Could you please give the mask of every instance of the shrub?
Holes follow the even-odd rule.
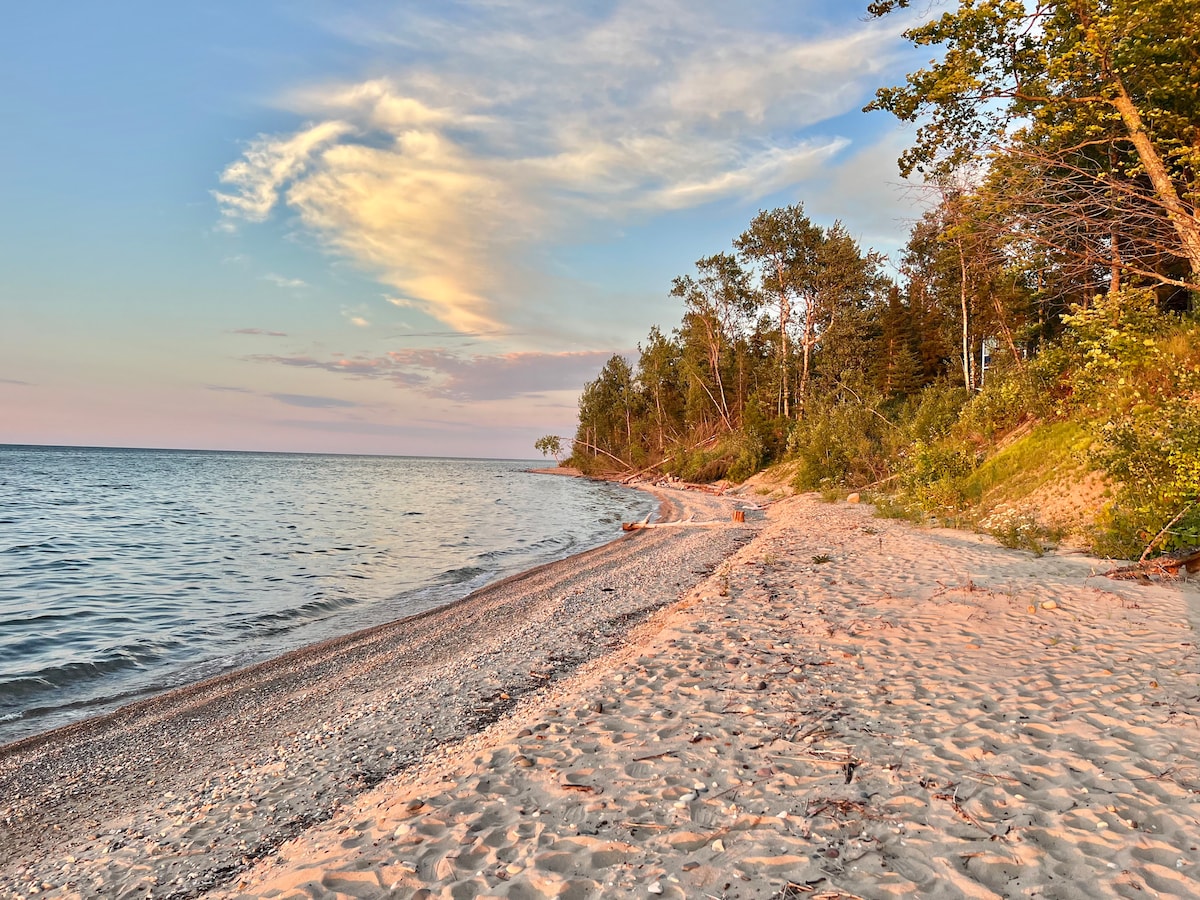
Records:
[[[984,528],[1002,546],[1012,549],[1028,550],[1040,558],[1044,554],[1046,546],[1055,544],[1060,536],[1043,526],[1031,512],[1017,510],[1006,510],[995,513],[981,523]]]

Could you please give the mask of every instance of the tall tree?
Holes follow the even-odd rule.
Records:
[[[658,326],[652,326],[645,345],[639,347],[640,353],[636,378],[646,398],[646,406],[653,419],[656,442],[654,448],[660,456],[666,451],[668,433],[675,439],[682,422],[683,404],[679,373],[680,349],[676,344],[664,337]]]
[[[757,213],[746,231],[733,242],[743,260],[758,267],[764,293],[774,298],[776,305],[779,342],[777,363],[780,375],[779,413],[788,418],[791,409],[790,336],[794,314],[798,314],[801,346],[803,358],[801,383],[799,393],[802,403],[806,391],[810,359],[817,319],[816,294],[816,278],[819,251],[823,237],[822,231],[804,213],[803,203]]]
[[[918,337],[910,310],[903,304],[900,289],[893,284],[887,292],[887,304],[880,317],[880,333],[879,346],[875,358],[874,384],[877,390],[887,399],[894,399],[915,392],[922,384],[921,362],[918,349]]]
[[[1162,270],[1153,273],[1159,280],[1195,286],[1200,275],[1200,222],[1195,204],[1200,173],[1200,142],[1197,138],[1200,72],[1200,0],[1036,0],[961,0],[956,9],[905,33],[918,46],[944,46],[942,60],[908,76],[905,85],[880,89],[869,109],[885,109],[907,122],[922,121],[915,144],[900,157],[901,171],[943,175],[998,148],[1020,151],[1070,169],[1084,151],[1106,148],[1100,156],[1107,160],[1102,181],[1106,193],[1157,217],[1173,237],[1170,251],[1187,265],[1187,279],[1174,279]],[[908,0],[877,0],[868,9],[877,16],[908,5]]]
[[[638,398],[630,365],[622,355],[614,354],[603,367],[596,380],[586,385],[579,403],[579,422],[575,443],[577,447],[582,447],[590,453],[603,455],[627,467],[632,467],[635,461],[634,444],[634,421],[638,404]]]
[[[703,346],[710,377],[704,387],[726,429],[732,431],[736,426],[742,404],[739,385],[734,385],[735,395],[733,405],[729,398],[724,370],[730,356],[741,343],[743,325],[753,309],[753,295],[748,286],[748,277],[732,254],[720,253],[696,261],[697,277],[687,275],[674,278],[671,294],[684,302],[685,308],[681,333],[687,338],[694,337]]]

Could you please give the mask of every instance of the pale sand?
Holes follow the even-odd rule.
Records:
[[[1036,559],[970,534],[920,531],[871,517],[867,509],[798,498],[773,506],[768,527],[726,567],[640,629],[636,640],[464,745],[374,790],[328,824],[287,845],[222,897],[777,897],[828,896],[1017,897],[1200,896],[1200,704],[1195,637],[1184,601],[1192,589],[1117,583],[1091,575],[1095,561],[1077,558]]]
[[[529,691],[489,728],[433,749],[374,788],[346,798],[331,818],[278,847],[211,897],[839,897],[1200,897],[1200,681],[1194,627],[1200,608],[1194,587],[1113,582],[1094,574],[1106,565],[1079,557],[1034,558],[962,532],[924,531],[870,516],[870,509],[801,497],[774,504],[752,542],[615,646],[543,690]],[[187,883],[152,888],[145,873],[166,873],[160,857],[195,852],[174,828],[168,807],[165,842],[154,835],[74,867],[75,891],[47,878],[48,895],[187,896]],[[311,741],[283,756],[241,761],[248,768],[275,766],[335,783],[346,758],[318,759]],[[291,783],[261,795],[249,789],[226,825],[234,838],[269,827],[264,807],[283,802]],[[676,528],[645,531],[686,555],[721,541],[733,530]],[[211,836],[211,823],[194,802],[182,824]],[[107,894],[88,893],[85,878],[107,876]]]

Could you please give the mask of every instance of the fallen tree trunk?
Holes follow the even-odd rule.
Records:
[[[1116,568],[1105,573],[1107,577],[1125,579],[1150,580],[1156,577],[1162,579],[1179,577],[1181,573],[1186,574],[1200,572],[1200,548],[1147,560],[1143,560],[1132,565]]]
[[[691,518],[684,520],[656,523],[649,522],[649,518],[641,522],[622,523],[622,530],[626,532],[653,528],[674,527],[714,527],[731,525],[744,524],[745,518],[743,511],[735,511],[732,515],[730,520],[716,520],[696,521]]]

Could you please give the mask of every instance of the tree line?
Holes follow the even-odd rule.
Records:
[[[1027,3],[1006,0],[966,0],[905,34],[915,45],[939,48],[940,60],[879,91],[869,107],[918,124],[915,143],[898,161],[902,173],[923,175],[930,203],[911,231],[894,279],[884,276],[880,254],[861,247],[840,221],[826,227],[810,220],[801,203],[759,212],[726,251],[702,258],[670,286],[682,319],[668,334],[654,326],[632,362],[615,354],[583,391],[571,460],[586,471],[650,469],[697,479],[742,479],[778,459],[796,462],[798,486],[940,483],[971,473],[1005,433],[1033,421],[1078,420],[1089,430],[1094,464],[1121,486],[1109,514],[1124,517],[1127,548],[1169,522],[1162,547],[1200,538],[1200,363],[1194,301],[1200,281],[1200,90],[1200,0],[1067,0]],[[868,14],[888,16],[908,0],[878,0]]]

